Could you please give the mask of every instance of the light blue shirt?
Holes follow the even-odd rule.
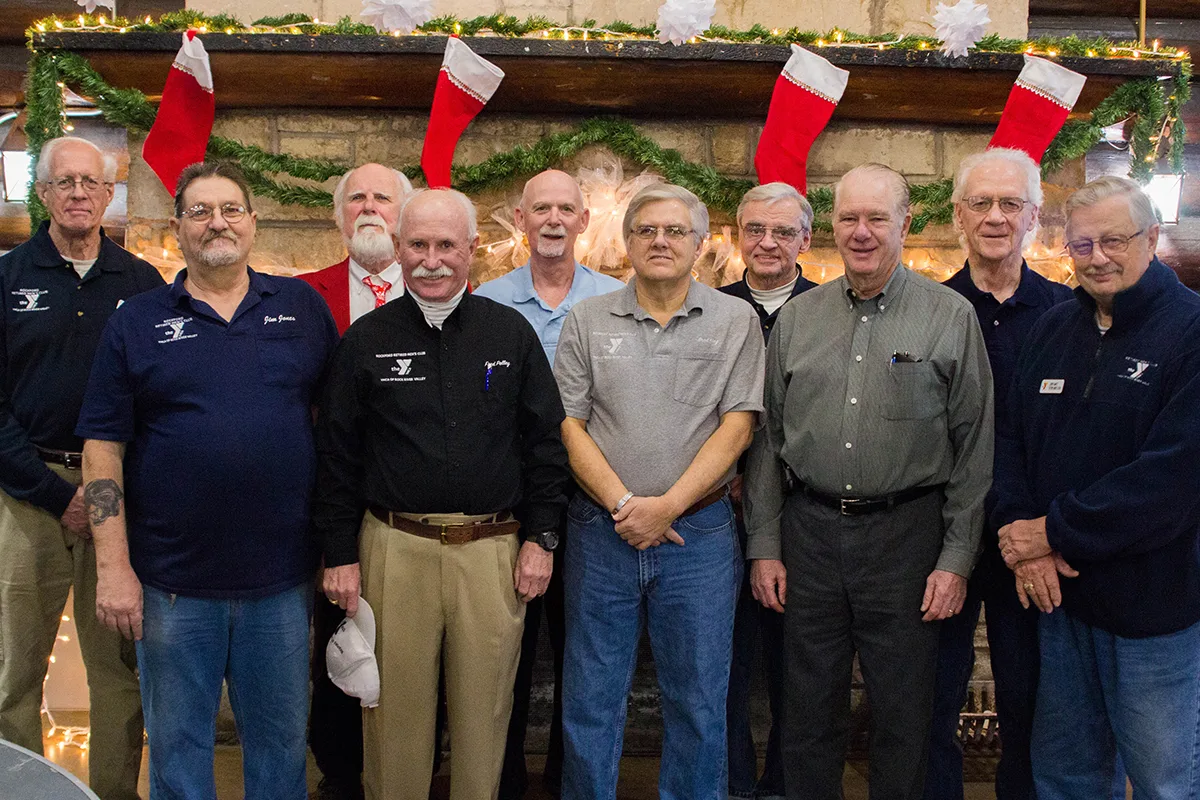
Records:
[[[550,363],[554,364],[556,351],[564,319],[575,304],[590,297],[606,294],[624,288],[625,284],[618,280],[592,270],[576,262],[572,285],[567,295],[557,308],[550,308],[536,293],[528,263],[505,275],[480,285],[473,294],[487,298],[515,309],[526,318],[534,329]]]

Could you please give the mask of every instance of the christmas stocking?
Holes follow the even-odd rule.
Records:
[[[806,190],[806,163],[812,144],[828,123],[837,104],[845,90],[849,73],[811,52],[793,44],[792,54],[776,82],[763,131],[755,156],[755,165],[760,184],[779,181],[792,185],[803,194]]]
[[[504,77],[503,71],[477,55],[465,44],[455,37],[449,37],[443,62],[438,78],[421,158],[421,165],[429,188],[449,188],[451,181],[450,170],[456,145],[462,133],[493,95]]]
[[[1045,59],[1025,55],[1025,65],[1011,91],[989,148],[1014,148],[1025,152],[1039,164],[1046,149],[1062,127],[1078,98],[1087,77]]]
[[[174,196],[178,178],[183,169],[193,163],[203,161],[214,121],[215,105],[209,57],[195,31],[189,30],[183,36],[183,43],[169,72],[156,118],[143,146],[143,157],[163,183],[169,193]]]

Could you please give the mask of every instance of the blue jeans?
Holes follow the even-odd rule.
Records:
[[[303,800],[306,796],[305,729],[307,720],[309,609],[312,586],[305,584],[271,596],[249,600],[220,600],[178,596],[143,586],[143,639],[136,644],[142,695],[149,744],[151,800],[212,800],[216,795],[213,769],[215,728],[223,681],[228,683],[230,701],[243,751],[244,788],[246,800]]]
[[[725,800],[727,788],[726,751],[726,696],[730,667],[734,609],[743,570],[728,498],[675,522],[673,527],[685,540],[684,547],[667,542],[640,552],[624,542],[615,531],[611,516],[579,493],[569,505],[565,581],[566,641],[563,680],[563,800],[611,800],[615,797],[628,698],[637,658],[637,645],[643,626],[647,624],[661,693],[664,734],[658,794],[662,800]]]
[[[733,654],[727,701],[729,796],[737,798],[781,798],[785,795],[781,746],[784,689],[786,681],[783,614],[764,608],[752,595],[747,568],[736,607],[733,640]],[[757,752],[751,729],[750,711],[752,676],[760,643],[762,670],[764,674],[771,716],[771,725],[766,745],[764,770],[760,779],[757,769]],[[744,550],[746,533],[739,517],[738,536]]]
[[[1060,608],[1040,619],[1041,671],[1032,743],[1034,781],[1039,800],[1089,800],[1108,796],[1116,772],[1118,753],[1132,783],[1134,800],[1183,800],[1200,794],[1200,622],[1176,633],[1139,639],[1121,637],[1087,625]]]

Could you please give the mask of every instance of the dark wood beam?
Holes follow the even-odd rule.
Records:
[[[26,37],[26,30],[38,20],[54,15],[62,17],[74,17],[83,10],[79,7],[63,0],[3,0],[0,16],[0,44],[24,44]],[[185,6],[185,0],[119,0],[117,5],[121,16],[131,19],[139,19],[149,14],[156,18],[167,12],[182,10]],[[111,13],[106,9],[100,8],[97,13]]]
[[[1029,0],[1029,15],[1054,15],[1088,17],[1103,15],[1138,17],[1140,8],[1139,0],[1107,0],[1100,2],[1093,0]],[[1193,0],[1147,0],[1147,18],[1200,18],[1200,4]]]

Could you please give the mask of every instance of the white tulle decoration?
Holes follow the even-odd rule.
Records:
[[[90,14],[94,12],[97,7],[103,7],[107,8],[111,11],[115,11],[115,0],[77,0],[77,4],[83,8],[86,13]]]
[[[933,19],[937,36],[943,40],[942,52],[951,56],[966,56],[970,47],[983,38],[990,22],[986,5],[976,3],[972,0],[961,0],[955,6],[948,6],[939,2]]]
[[[714,0],[667,0],[658,10],[657,26],[661,43],[673,42],[676,46],[691,38],[699,35],[709,28],[716,9]]]
[[[397,31],[405,35],[409,34],[418,27],[433,19],[433,0],[363,0],[363,8],[360,14],[364,21],[383,33]]]

